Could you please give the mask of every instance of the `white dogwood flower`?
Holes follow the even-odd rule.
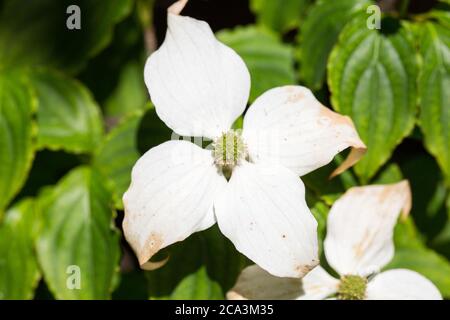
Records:
[[[330,298],[345,299],[442,299],[438,289],[426,278],[414,271],[403,269],[395,269],[379,272],[392,258],[394,254],[393,231],[401,210],[405,216],[409,213],[411,205],[411,192],[407,180],[396,184],[386,185],[377,185],[351,188],[333,205],[329,213],[327,227],[327,234],[324,244],[324,252],[328,263],[339,275],[341,279],[336,279],[327,273],[321,266],[317,266],[302,279],[277,278],[269,274],[256,265],[248,267],[242,272],[235,287],[226,295],[230,299],[324,299]]]
[[[123,197],[125,216],[123,225],[125,236],[138,257],[141,267],[150,268],[149,259],[161,249],[186,238],[193,233],[210,227],[217,222],[222,233],[231,240],[238,250],[272,274],[279,276],[300,277],[318,264],[317,223],[305,203],[305,188],[299,177],[330,162],[337,153],[348,147],[353,147],[349,157],[337,170],[336,175],[354,164],[366,150],[350,119],[335,113],[320,104],[309,90],[300,86],[287,86],[269,90],[256,100],[245,115],[242,133],[231,129],[234,122],[245,110],[250,91],[250,75],[242,59],[231,49],[218,41],[207,23],[179,14],[187,1],[179,1],[169,8],[167,33],[163,45],[149,57],[144,70],[145,81],[158,116],[177,134],[192,137],[205,137],[214,141],[212,150],[203,148],[188,141],[169,141],[149,150],[138,160],[133,169],[131,185]]]

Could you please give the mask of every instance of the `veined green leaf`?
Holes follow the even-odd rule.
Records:
[[[19,300],[33,298],[34,290],[40,277],[37,261],[34,250],[34,242],[36,234],[36,228],[38,225],[38,218],[35,210],[34,201],[29,198],[20,202],[7,211],[5,218],[0,228],[0,300],[11,299]]]
[[[424,133],[425,140],[425,144],[430,153],[434,155],[446,178],[448,187],[450,184],[450,94],[449,90],[450,86],[450,29],[439,24],[428,22],[422,25],[420,30],[422,31],[420,45],[420,49],[423,60],[419,83],[420,105],[420,125]]]
[[[238,27],[232,30],[224,30],[217,33],[218,39],[235,50],[242,58],[245,62],[250,72],[251,78],[251,82],[250,102],[267,90],[279,86],[293,84],[295,81],[294,61],[292,48],[288,45],[281,43],[277,36],[263,29],[253,26],[248,27]]]
[[[250,4],[252,10],[257,16],[257,22],[275,31],[284,32],[299,26],[300,20],[305,14],[306,10],[310,4],[312,0],[251,0]]]
[[[105,299],[109,298],[113,289],[113,282],[118,266],[120,252],[118,232],[114,228],[112,224],[113,214],[110,191],[106,189],[103,177],[94,170],[87,167],[81,167],[73,170],[67,175],[53,188],[49,189],[39,197],[39,209],[42,216],[42,227],[39,233],[37,244],[38,257],[46,282],[56,299]]]
[[[309,11],[301,28],[300,27],[299,40],[300,44],[298,54],[300,61],[300,77],[311,89],[319,89],[324,81],[326,70],[326,64],[329,55],[335,43],[337,42],[339,34],[348,21],[358,12],[363,11],[371,2],[368,0],[319,0]]]
[[[99,107],[87,89],[80,83],[59,73],[43,69],[31,71],[30,77],[37,94],[38,100],[38,147],[55,150],[62,149],[69,152],[79,153],[92,152],[98,145],[102,138],[103,130],[103,126]]]
[[[389,158],[394,149],[412,130],[414,126],[417,106],[416,84],[418,72],[418,60],[409,29],[395,20],[386,18],[382,23],[382,30],[371,30],[366,27],[366,20],[364,16],[353,21],[342,31],[339,42],[333,50],[328,63],[328,80],[332,95],[332,104],[337,111],[350,116],[356,125],[359,134],[368,148],[368,152],[356,166],[354,170],[365,184]]]
[[[21,188],[26,180],[34,155],[35,147],[34,137],[35,135],[35,124],[33,120],[33,116],[36,108],[36,101],[29,87],[24,79],[24,74],[20,72],[16,72],[12,73],[3,71],[0,75],[0,196],[0,221],[4,209]]]
[[[43,65],[63,68],[70,71],[76,71],[83,65],[85,61],[95,55],[109,43],[112,36],[113,26],[122,19],[130,12],[133,0],[113,0],[103,1],[81,0],[77,1],[65,0],[41,0],[37,1],[19,0],[5,0],[0,15],[0,66],[7,66],[26,65],[30,66]],[[68,7],[75,4],[80,8],[81,29],[70,30],[66,25],[67,19],[73,14],[72,10],[67,13]]]

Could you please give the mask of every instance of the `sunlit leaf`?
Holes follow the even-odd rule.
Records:
[[[102,137],[103,131],[103,127],[100,110],[90,93],[82,84],[57,72],[42,69],[40,70],[34,70],[30,75],[32,84],[35,89],[38,99],[38,112],[37,117],[39,130],[38,131],[38,146],[41,148],[46,148],[54,150],[62,149],[69,152],[80,153],[92,152],[98,145]]]
[[[95,171],[87,167],[81,167],[73,170],[67,175],[53,188],[47,190],[40,196],[39,207],[42,217],[42,225],[37,243],[38,256],[45,280],[53,295],[59,299],[106,299],[110,297],[113,286],[113,280],[118,267],[120,251],[118,234],[112,224],[113,214],[110,191],[105,188],[104,178]],[[81,275],[78,282],[77,275]]]
[[[350,116],[356,125],[359,134],[368,148],[368,152],[354,168],[363,183],[367,182],[390,157],[394,149],[412,130],[414,126],[417,105],[416,84],[418,72],[418,60],[409,28],[395,20],[388,18],[382,21],[382,30],[371,30],[366,27],[366,18],[362,17],[355,20],[345,27],[340,36],[339,43],[335,46],[328,62],[329,70],[328,79],[331,91],[332,104],[337,111]]]
[[[33,117],[36,107],[36,101],[24,79],[23,73],[19,72],[2,72],[0,75],[0,196],[0,221],[4,209],[21,188],[26,180],[34,155],[34,148],[35,125]]]
[[[450,94],[449,90],[450,86],[450,28],[438,24],[429,22],[422,25],[421,28],[422,34],[420,42],[420,49],[423,61],[419,82],[420,104],[420,125],[424,133],[426,147],[436,158],[446,178],[448,187],[450,184]]]
[[[35,288],[40,277],[40,275],[34,250],[34,242],[36,234],[36,228],[38,225],[38,218],[35,209],[33,200],[29,199],[21,201],[6,212],[5,218],[0,228],[0,300],[11,299],[29,299],[33,298]]]

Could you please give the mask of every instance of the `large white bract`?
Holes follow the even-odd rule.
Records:
[[[339,173],[355,163],[365,151],[365,146],[359,137],[350,119],[335,113],[320,104],[308,89],[300,86],[287,86],[269,90],[256,100],[246,114],[241,135],[230,131],[233,123],[245,111],[250,89],[250,75],[244,62],[234,51],[218,41],[206,22],[178,15],[187,1],[179,1],[169,8],[167,37],[161,47],[149,57],[144,72],[145,80],[158,116],[178,135],[208,138],[215,142],[215,150],[208,150],[186,141],[169,141],[149,150],[137,162],[132,171],[132,183],[123,198],[125,209],[124,230],[126,238],[136,253],[143,268],[148,266],[148,260],[161,249],[186,238],[193,233],[210,227],[217,222],[222,233],[231,240],[237,249],[273,275],[291,277],[301,277],[318,264],[317,223],[305,203],[305,188],[299,177],[330,162],[336,154],[348,147],[353,147],[349,157],[335,173]],[[230,171],[231,176],[224,177],[223,169]]]
[[[229,299],[273,299],[277,298],[290,299],[325,299],[329,298],[352,299],[396,299],[442,299],[438,289],[426,278],[414,271],[403,269],[395,269],[379,272],[392,258],[394,254],[393,231],[401,211],[405,215],[409,214],[411,203],[411,194],[409,185],[406,180],[396,184],[388,185],[378,185],[350,188],[332,207],[328,215],[327,234],[324,243],[324,249],[328,264],[340,275],[340,279],[336,279],[327,273],[321,266],[317,266],[301,280],[280,278],[275,277],[266,272],[256,265],[246,268],[241,274],[236,285],[227,295]]]

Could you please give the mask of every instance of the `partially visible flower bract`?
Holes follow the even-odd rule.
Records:
[[[278,298],[313,299],[373,300],[404,299],[442,299],[441,294],[431,281],[414,271],[403,269],[395,269],[379,272],[392,258],[394,254],[393,231],[401,211],[405,216],[409,213],[411,205],[411,192],[407,180],[396,184],[386,185],[377,185],[351,188],[333,204],[328,216],[327,233],[324,243],[324,249],[328,264],[340,275],[339,279],[332,277],[321,266],[317,266],[302,279],[298,280],[274,277],[255,265],[246,268],[241,274],[235,286],[227,295],[229,299],[274,299]]]
[[[321,105],[309,89],[299,86],[288,86],[271,89],[260,96],[246,112],[242,132],[233,131],[232,126],[236,119],[243,114],[248,101],[250,86],[250,75],[244,62],[233,50],[218,41],[206,22],[178,15],[187,1],[179,1],[169,8],[167,33],[163,45],[148,58],[144,72],[145,80],[158,116],[177,134],[192,137],[203,137],[212,141],[212,151],[187,141],[169,141],[149,150],[138,160],[133,169],[131,185],[123,197],[125,216],[123,225],[125,236],[137,255],[142,268],[147,268],[149,259],[161,249],[185,239],[193,233],[210,227],[217,222],[222,233],[231,240],[238,250],[273,275],[300,278],[318,264],[317,223],[305,202],[305,188],[299,176],[304,175],[330,162],[336,154],[351,146],[350,155],[334,173],[339,174],[360,159],[366,148],[360,139],[351,120]]]

